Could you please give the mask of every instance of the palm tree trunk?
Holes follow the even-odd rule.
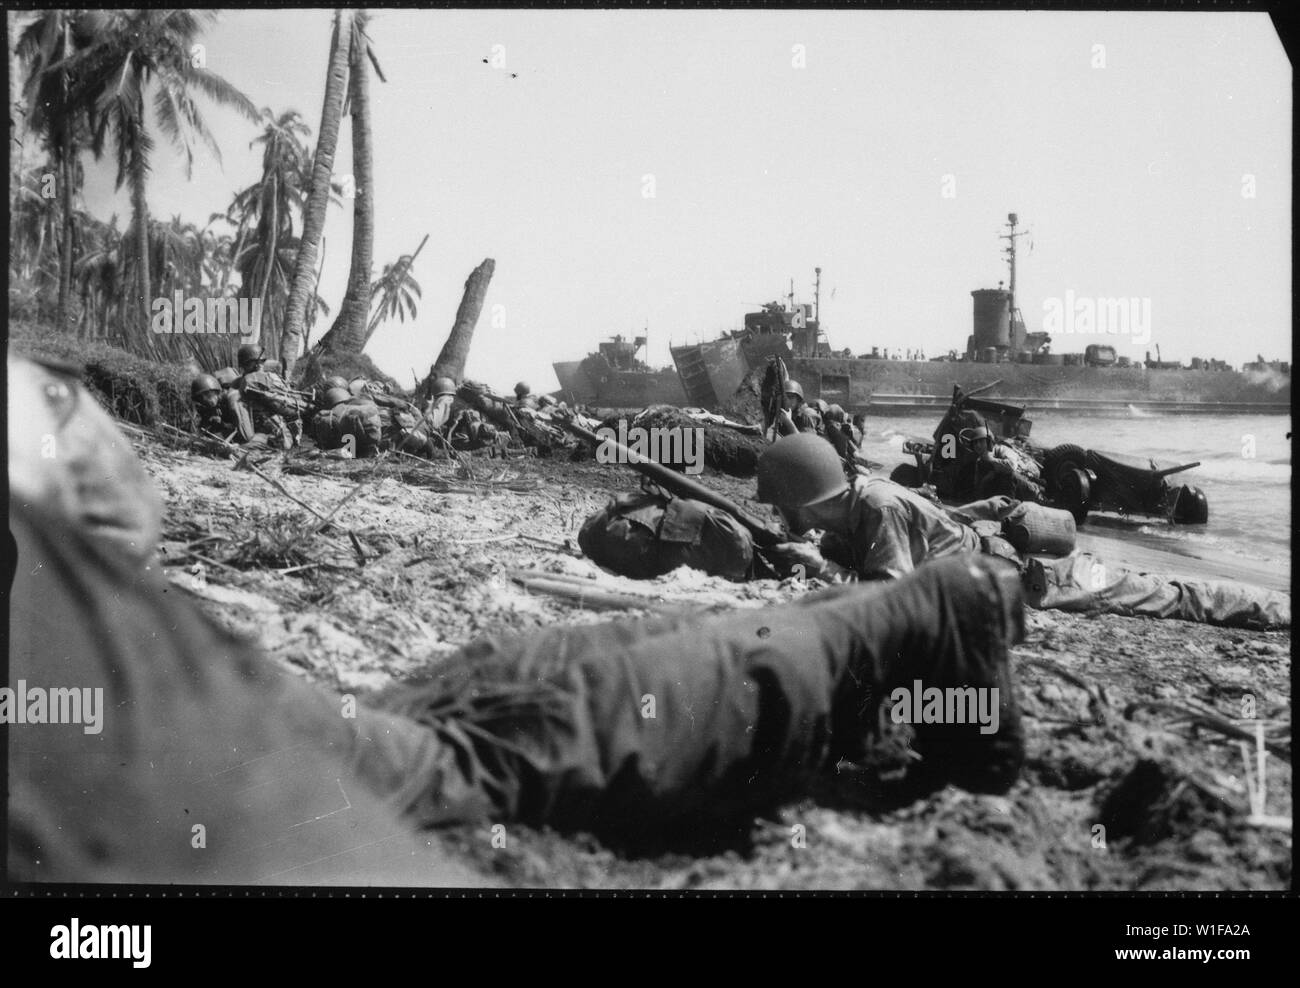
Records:
[[[290,378],[301,349],[308,305],[315,293],[317,277],[316,260],[329,202],[330,180],[347,78],[350,53],[351,20],[337,9],[319,134],[313,165],[312,185],[304,213],[303,233],[295,263],[280,349],[280,356],[285,377]]]
[[[458,382],[462,379],[474,331],[495,266],[495,260],[488,258],[473,270],[466,283],[464,292],[452,330],[429,374],[429,382],[438,377],[447,376]]]
[[[74,171],[72,132],[73,124],[72,120],[63,120],[61,124],[62,131],[59,151],[62,169],[61,181],[63,241],[61,245],[59,291],[58,295],[57,320],[60,332],[66,332],[67,311],[71,293],[72,259],[72,211],[73,195],[72,182]],[[71,34],[71,18],[63,17],[63,52],[68,53],[72,51]],[[60,80],[64,108],[68,106],[69,76],[65,71],[60,74]]]
[[[247,227],[241,221],[239,236],[234,245],[228,263],[223,267],[219,294],[224,297],[230,275],[238,263],[247,234]]]
[[[272,183],[270,191],[270,244],[265,256],[263,278],[256,297],[261,300],[257,329],[257,343],[263,344],[262,321],[265,317],[270,282],[273,270],[277,261],[278,241],[278,182],[276,176],[272,175]]]
[[[68,304],[71,296],[73,241],[72,231],[73,225],[72,207],[73,203],[72,182],[73,168],[70,126],[65,125],[61,150],[62,234],[57,315],[57,321],[60,332],[67,331]]]
[[[349,81],[349,96],[352,120],[352,150],[355,190],[351,264],[347,290],[334,324],[321,340],[320,348],[325,351],[360,353],[367,340],[367,317],[370,305],[370,278],[373,265],[374,199],[371,126],[368,101],[368,72],[366,64],[365,44],[354,42]],[[367,21],[366,11],[360,10],[354,14],[354,41],[360,41]]]
[[[152,288],[149,267],[149,243],[148,226],[149,222],[145,186],[146,179],[143,169],[137,166],[131,170],[132,202],[135,225],[139,297],[137,306],[132,307],[133,311],[129,317],[125,311],[121,313],[124,323],[123,330],[128,339],[134,339],[147,343],[152,295]],[[138,319],[142,319],[138,331],[142,336],[137,335],[132,326]]]

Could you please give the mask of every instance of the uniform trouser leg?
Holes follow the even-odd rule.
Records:
[[[480,819],[513,820],[629,835],[726,820],[793,798],[840,752],[851,752],[874,723],[875,706],[899,685],[999,687],[1003,706],[997,738],[930,724],[918,733],[917,747],[930,761],[963,752],[977,767],[997,762],[999,785],[1018,770],[1021,745],[1005,656],[1021,618],[1018,586],[995,561],[964,557],[929,564],[891,586],[847,588],[780,607],[740,611],[705,620],[682,618],[551,630],[528,638],[480,640],[456,655],[420,685],[397,690],[375,711],[294,677],[219,631],[163,580],[53,524],[33,526],[11,501],[19,564],[13,590],[11,676],[34,686],[102,690],[101,723],[93,733],[76,724],[32,725],[10,730],[11,861],[24,876],[64,880],[293,881],[324,862],[340,864],[397,849],[397,858],[366,859],[365,868],[407,862],[398,841],[406,828]]]
[[[390,694],[384,707],[436,726],[455,725],[471,742],[476,761],[492,781],[497,818],[629,834],[720,822],[799,796],[817,773],[843,753],[853,753],[876,722],[876,707],[898,686],[999,688],[999,735],[981,736],[976,725],[927,725],[918,729],[917,748],[930,760],[966,757],[965,781],[979,785],[981,763],[1000,763],[983,781],[991,788],[1006,788],[1018,772],[1023,749],[1007,662],[1007,646],[1020,635],[1020,590],[1014,569],[996,560],[965,556],[930,564],[890,585],[858,586],[803,603],[740,611],[709,619],[677,619],[554,629],[528,638],[483,639],[447,661],[427,683]]]
[[[1233,627],[1282,628],[1291,626],[1290,595],[1253,586],[1227,581],[1172,579],[1108,565],[1092,554],[1080,552],[1058,559],[1030,559],[1025,576],[1028,603],[1037,608],[1179,619]]]

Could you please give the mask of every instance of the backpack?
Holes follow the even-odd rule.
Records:
[[[655,578],[683,565],[737,582],[751,577],[754,561],[754,547],[750,532],[728,513],[699,501],[671,496],[658,489],[623,495],[611,501],[603,510],[586,519],[577,538],[582,551],[596,563],[620,575],[641,579]]]

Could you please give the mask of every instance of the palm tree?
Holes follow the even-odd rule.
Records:
[[[306,201],[305,190],[310,184],[311,152],[303,140],[311,132],[297,111],[289,110],[275,117],[269,109],[262,110],[264,130],[249,146],[263,144],[263,171],[260,180],[237,193],[226,213],[213,215],[230,223],[236,231],[232,252],[234,268],[240,272],[240,296],[262,299],[259,341],[270,352],[277,352],[299,239],[294,236],[294,220],[302,218]],[[339,184],[330,182],[329,203],[341,203]]]
[[[46,273],[44,265],[48,245],[58,245],[63,223],[59,201],[44,195],[47,166],[35,165],[27,168],[18,175],[11,190],[10,270],[17,279],[25,281],[42,281]]]
[[[394,264],[386,264],[380,278],[371,285],[369,293],[371,303],[378,303],[365,333],[363,345],[383,321],[395,316],[403,323],[408,314],[414,320],[417,314],[416,298],[422,298],[421,288],[410,272],[413,255],[404,255]]]
[[[263,147],[263,171],[261,181],[246,189],[242,200],[237,196],[235,207],[240,210],[241,225],[254,224],[251,264],[241,268],[243,296],[262,299],[262,319],[265,319],[273,277],[280,266],[280,245],[289,241],[293,234],[293,213],[302,211],[302,199],[297,179],[305,169],[308,153],[301,139],[311,132],[297,111],[290,110],[275,118],[269,109],[263,109],[264,131],[251,145],[261,143]],[[258,337],[264,346],[268,341],[262,335],[263,327],[259,322]],[[282,273],[280,279],[287,287],[287,280]]]
[[[201,233],[195,225],[185,221],[178,214],[167,224],[155,222],[150,227],[150,269],[159,273],[159,296],[166,297],[178,289],[189,295],[200,295],[203,287],[204,255],[205,246]]]
[[[72,77],[66,66],[69,58],[93,44],[94,36],[88,28],[88,19],[80,12],[65,10],[49,10],[41,13],[22,30],[14,52],[29,68],[23,91],[27,107],[27,124],[31,131],[41,135],[59,175],[61,225],[57,319],[60,329],[66,328],[68,304],[71,292],[73,260],[73,196],[80,183],[75,165],[80,143],[80,132],[86,121],[85,108],[75,104],[72,98]]]
[[[114,322],[121,309],[125,288],[121,255],[122,236],[117,227],[117,216],[113,217],[109,223],[102,223],[82,214],[79,218],[82,228],[82,249],[74,271],[82,303],[81,324],[80,329],[83,334],[93,336],[107,336],[111,318]]]
[[[96,43],[54,66],[75,78],[70,99],[74,105],[85,107],[91,123],[92,149],[99,159],[110,136],[116,151],[118,188],[129,182],[133,217],[130,233],[139,297],[135,313],[147,326],[152,289],[149,255],[149,223],[146,188],[155,143],[148,129],[145,94],[152,89],[154,113],[163,134],[186,155],[187,177],[191,176],[195,142],[201,140],[220,161],[220,151],[191,94],[198,91],[215,105],[234,108],[255,122],[259,114],[246,96],[218,74],[193,64],[189,53],[195,37],[218,16],[216,10],[144,10],[96,11],[84,15]]]
[[[352,153],[355,190],[351,264],[347,289],[334,325],[321,340],[322,349],[356,353],[362,350],[367,340],[367,316],[370,306],[370,279],[373,262],[374,212],[374,190],[367,59],[382,82],[386,81],[366,29],[369,18],[367,11],[358,9],[353,15],[348,101],[352,118]]]
[[[296,259],[280,348],[280,356],[286,377],[291,375],[303,342],[309,302],[314,294],[318,277],[317,260],[329,200],[330,182],[351,52],[351,19],[344,17],[342,10],[336,10],[322,116],[300,246]]]

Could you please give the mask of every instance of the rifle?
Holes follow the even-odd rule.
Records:
[[[765,424],[764,435],[766,436],[769,430],[773,433],[772,442],[780,437],[779,426],[779,412],[788,409],[788,400],[785,392],[789,377],[783,359],[778,356],[769,358],[769,371],[765,382],[770,386],[774,385],[773,392],[769,396],[768,405],[765,411]]]
[[[567,416],[557,415],[554,420],[570,433],[596,447],[603,443],[636,471],[676,496],[699,501],[724,511],[747,529],[759,547],[767,547],[788,541],[788,537],[771,527],[764,521],[709,488],[650,459],[644,457],[612,438],[606,439],[578,425]]]
[[[314,395],[289,388],[247,379],[244,386],[244,393],[273,405],[279,406],[300,416],[310,408],[314,399]]]

